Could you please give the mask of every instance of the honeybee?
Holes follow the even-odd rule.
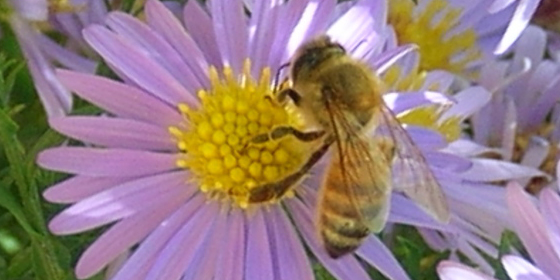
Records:
[[[289,97],[301,113],[309,126],[318,128],[320,132],[303,132],[284,127],[273,131],[268,138],[278,138],[290,134],[305,142],[320,137],[324,138],[323,144],[297,172],[278,182],[271,184],[272,188],[256,188],[254,194],[254,201],[259,195],[278,196],[312,167],[333,142],[335,147],[319,194],[316,218],[318,234],[328,254],[335,259],[356,250],[368,235],[382,230],[387,220],[390,206],[390,197],[393,187],[401,191],[440,222],[448,222],[450,216],[445,196],[423,156],[399,122],[383,101],[382,95],[385,91],[382,81],[367,65],[349,56],[343,46],[323,34],[300,46],[290,62],[290,73],[291,87],[281,91],[276,98],[282,103]],[[393,170],[397,172],[398,186],[393,186]]]

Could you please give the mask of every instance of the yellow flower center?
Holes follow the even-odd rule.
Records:
[[[184,104],[179,104],[179,109],[188,123],[188,129],[182,129],[178,126],[169,128],[170,133],[177,139],[178,147],[184,154],[177,162],[178,167],[190,169],[199,184],[201,191],[207,193],[210,197],[227,200],[243,208],[249,205],[249,193],[251,189],[264,184],[278,181],[295,170],[309,154],[309,147],[305,148],[292,137],[287,137],[258,144],[252,141],[256,135],[269,134],[276,126],[287,126],[300,127],[299,116],[275,102],[272,97],[270,68],[264,69],[258,82],[252,79],[250,72],[250,61],[246,60],[243,72],[239,77],[235,77],[230,67],[223,68],[223,78],[220,78],[216,69],[211,67],[209,73],[212,89],[199,91],[201,106],[195,110]]]
[[[435,130],[444,136],[449,143],[458,139],[461,132],[460,119],[455,117],[451,117],[444,120],[440,121],[441,116],[445,109],[442,105],[433,105],[416,108],[399,114],[398,118],[401,123],[419,126]],[[403,73],[402,68],[395,64],[384,73],[382,78],[386,85],[393,91],[398,91],[402,92],[411,91],[416,91],[423,87],[432,90],[437,90],[440,86],[436,81],[430,84],[426,84],[426,71],[419,69],[419,65],[415,65],[410,69],[408,73]]]
[[[442,69],[457,73],[463,73],[468,63],[473,61],[481,57],[481,53],[476,46],[477,36],[476,32],[470,28],[460,32],[453,33],[453,29],[457,26],[459,17],[461,16],[461,9],[450,8],[446,0],[432,0],[425,7],[423,11],[415,11],[415,2],[411,0],[391,0],[389,3],[389,14],[388,21],[395,29],[399,43],[404,44],[412,43],[418,45],[421,58],[421,69],[425,70]]]
[[[444,111],[441,105],[432,105],[418,108],[405,112],[399,115],[398,118],[401,123],[419,126],[435,130],[444,136],[447,142],[451,142],[457,140],[459,137],[461,132],[460,119],[456,117],[450,117],[442,121],[439,120]]]
[[[518,133],[515,138],[514,147],[512,158],[512,162],[520,162],[529,147],[529,145],[533,136],[548,138],[554,129],[555,128],[553,124],[548,122],[539,127],[536,131]],[[558,156],[560,152],[558,147],[558,143],[550,143],[549,149],[546,157],[538,168],[542,171],[554,177],[556,176],[556,167],[558,160]],[[547,179],[543,177],[534,177],[529,183],[527,190],[533,194],[537,194],[549,183]]]

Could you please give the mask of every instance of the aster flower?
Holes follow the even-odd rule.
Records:
[[[538,0],[519,1],[519,5],[513,5],[514,1],[461,1],[427,0],[416,1],[408,0],[389,1],[388,21],[394,30],[394,35],[399,44],[405,44],[412,43],[418,45],[421,56],[421,69],[426,70],[442,69],[461,75],[471,75],[474,70],[496,53],[503,53],[514,42],[525,27],[538,4]]]
[[[253,205],[247,201],[248,189],[256,185],[277,180],[294,169],[309,155],[310,147],[289,138],[259,147],[243,148],[243,142],[280,124],[300,125],[293,114],[265,98],[271,91],[271,75],[294,53],[290,46],[297,46],[315,34],[326,33],[350,49],[364,41],[371,47],[383,43],[373,28],[378,25],[371,16],[379,3],[359,2],[335,19],[336,1],[291,1],[281,5],[271,1],[258,1],[253,8],[252,17],[246,19],[241,1],[212,1],[211,7],[203,7],[195,1],[189,1],[184,8],[184,26],[159,1],[148,1],[145,8],[146,24],[124,13],[113,12],[104,20],[107,27],[96,24],[85,29],[84,37],[124,82],[60,69],[57,76],[67,88],[108,112],[108,117],[72,116],[50,119],[50,125],[60,132],[91,145],[87,147],[62,147],[46,150],[39,155],[38,163],[46,168],[76,175],[48,189],[44,194],[49,201],[74,204],[53,219],[48,227],[56,234],[73,234],[108,224],[115,223],[84,252],[77,264],[76,273],[79,278],[86,278],[96,273],[127,249],[140,244],[115,275],[113,279],[139,279],[157,277],[164,279],[264,279],[313,279],[313,274],[303,244],[307,245],[315,257],[338,279],[368,279],[367,272],[354,255],[335,260],[329,258],[314,236],[312,219],[307,210],[294,216],[296,228],[289,219],[295,208],[304,207],[302,196],[314,198],[312,189],[300,187],[280,201],[269,201],[263,205]],[[409,279],[390,252],[376,237],[371,236],[359,252],[360,256],[392,279]],[[302,184],[318,186],[318,177],[311,177]],[[398,52],[379,57],[378,61],[391,60]]]
[[[523,190],[518,183],[510,183],[507,188],[508,205],[516,231],[532,260],[532,263],[519,255],[505,255],[501,260],[508,275],[512,280],[531,279],[554,279],[560,272],[560,248],[558,242],[560,235],[560,224],[558,220],[558,212],[560,208],[560,197],[558,193],[550,188],[543,189],[539,196],[539,208],[535,208],[534,201]],[[442,280],[479,279],[494,279],[466,266],[452,262],[442,262],[437,269]]]
[[[157,275],[166,279],[230,278],[261,279],[265,274],[275,278],[312,279],[312,272],[302,244],[338,279],[367,279],[367,275],[354,254],[334,261],[324,251],[314,235],[313,211],[325,164],[320,162],[313,169],[310,176],[283,199],[256,206],[247,201],[248,190],[256,185],[275,181],[294,170],[309,155],[311,148],[290,138],[243,150],[243,143],[252,135],[265,132],[278,125],[300,126],[297,116],[265,98],[271,91],[271,77],[302,42],[317,34],[326,33],[380,72],[412,50],[410,46],[386,49],[383,20],[384,2],[359,1],[350,5],[337,6],[334,1],[292,1],[282,4],[265,1],[253,2],[251,18],[246,18],[240,1],[213,1],[208,15],[196,1],[189,1],[184,8],[184,27],[160,2],[148,1],[146,5],[146,24],[120,12],[111,13],[105,20],[106,27],[95,24],[84,31],[86,41],[103,57],[124,82],[118,82],[96,76],[60,70],[58,76],[66,87],[110,114],[103,117],[79,116],[50,119],[52,127],[64,134],[94,146],[52,148],[40,154],[38,163],[46,168],[76,175],[48,189],[44,195],[51,202],[74,203],[51,221],[50,228],[56,234],[73,234],[111,223],[116,223],[84,252],[75,269],[79,278],[87,277],[97,272],[124,251],[140,244],[116,274],[114,279],[140,279]],[[461,201],[476,208],[475,196],[493,192],[474,186],[471,196],[465,196],[463,181],[469,179],[477,183],[519,176],[533,176],[532,170],[513,175],[504,171],[520,171],[498,162],[473,164],[470,159],[442,150],[449,141],[433,129],[456,132],[449,138],[456,141],[461,122],[489,100],[489,92],[476,86],[458,94],[451,109],[429,113],[437,124],[429,129],[411,125],[407,128],[452,199],[453,219],[449,226],[438,224],[404,196],[395,193],[390,221],[462,234],[468,238],[481,231],[473,227],[490,220],[476,221]],[[407,93],[391,92],[384,97],[389,107],[398,114],[439,103],[450,104],[450,98],[432,90],[434,85],[449,86],[451,81],[436,72],[430,75],[423,87],[409,89]],[[359,257],[374,266],[391,279],[408,279],[388,249],[372,234],[356,252]],[[486,177],[478,178],[480,170],[472,172],[473,165],[487,169]],[[473,238],[474,248],[486,236],[482,233]],[[462,97],[470,94],[480,97],[473,103]]]
[[[91,73],[96,69],[98,63],[82,54],[89,52],[80,34],[82,28],[88,24],[101,21],[106,13],[106,8],[103,1],[44,1],[36,0],[19,1],[11,0],[7,2],[14,10],[9,14],[7,19],[17,38],[28,65],[36,89],[46,112],[49,117],[61,116],[69,112],[72,106],[71,93],[63,87],[54,75],[54,64],[71,69]],[[66,46],[63,47],[38,30],[39,21],[43,23],[48,23],[54,30],[67,38]],[[65,9],[65,13],[49,13],[49,11],[57,11]]]
[[[447,196],[452,214],[451,222],[447,226],[436,223],[423,212],[415,210],[416,206],[395,193],[393,203],[398,204],[398,209],[395,207],[389,220],[398,223],[410,224],[416,226],[428,244],[436,250],[451,250],[453,258],[459,258],[455,253],[460,252],[489,272],[493,269],[480,252],[490,256],[498,257],[498,252],[495,246],[499,241],[503,230],[513,227],[507,217],[507,209],[504,188],[494,182],[506,180],[523,179],[546,175],[534,168],[526,167],[501,160],[486,159],[480,156],[495,150],[475,143],[462,133],[464,119],[479,111],[491,98],[490,92],[481,87],[469,87],[456,93],[450,88],[455,77],[446,71],[432,71],[426,72],[420,70],[420,59],[416,53],[410,53],[389,69],[383,76],[390,88],[402,92],[410,92],[416,90],[430,90],[453,93],[453,106],[444,103],[439,105],[421,106],[412,110],[408,109],[400,111],[400,107],[393,107],[394,112],[399,114],[399,119],[406,124],[411,132],[420,127],[432,129],[432,134],[425,132],[422,138],[414,138],[423,150],[424,154],[439,180]],[[440,134],[433,134],[434,129]],[[385,98],[390,103],[391,99]],[[481,204],[481,198],[485,203]]]
[[[551,176],[556,177],[556,166],[559,159],[558,150],[558,145],[560,138],[560,107],[556,104],[560,98],[560,79],[558,75],[560,71],[560,64],[553,60],[545,58],[547,39],[546,33],[537,26],[529,26],[514,47],[511,59],[503,59],[492,62],[482,68],[480,83],[493,91],[493,97],[489,104],[473,116],[473,124],[474,140],[481,144],[498,148],[503,159],[520,163],[524,165],[539,168]],[[535,192],[546,185],[555,185],[555,181],[549,182],[539,180],[532,181],[529,187]]]

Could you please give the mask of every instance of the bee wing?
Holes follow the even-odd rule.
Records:
[[[376,135],[380,131],[391,137],[395,143],[395,157],[393,163],[393,177],[395,189],[403,191],[405,195],[412,199],[423,209],[440,222],[447,223],[450,218],[450,214],[446,198],[439,184],[421,152],[412,140],[390,109],[383,105],[381,111],[381,116],[379,126],[376,131]]]
[[[326,176],[321,197],[320,212],[337,213],[342,217],[338,217],[342,220],[346,217],[356,218],[358,223],[355,228],[366,227],[371,232],[378,232],[382,230],[387,220],[389,209],[389,199],[391,191],[391,161],[392,155],[388,155],[390,149],[385,149],[387,137],[366,138],[359,132],[355,130],[337,107],[333,104],[329,110],[334,122],[336,144],[336,149]],[[349,136],[342,139],[341,135]]]

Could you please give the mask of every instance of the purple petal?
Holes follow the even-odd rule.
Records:
[[[184,171],[163,174],[151,177],[143,178],[125,183],[92,196],[81,201],[64,210],[49,222],[49,229],[53,232],[59,234],[70,234],[85,231],[137,213],[146,209],[154,210],[165,204],[170,204],[182,202],[193,193],[196,187],[185,183],[190,175]]]
[[[295,223],[299,231],[309,248],[321,263],[336,279],[347,280],[369,279],[369,277],[357,260],[351,254],[335,260],[328,256],[324,249],[317,239],[315,231],[314,224],[312,217],[312,210],[310,209],[298,199],[294,199],[287,202],[291,214],[292,213]]]
[[[324,33],[324,29],[328,26],[332,14],[336,5],[337,0],[310,0],[305,8],[299,21],[293,31],[287,45],[287,51],[285,54],[284,60],[286,60],[293,55],[298,47],[306,40],[321,33]]]
[[[106,19],[106,23],[109,28],[120,36],[140,49],[142,53],[147,55],[152,60],[158,62],[160,66],[164,67],[184,88],[190,92],[195,92],[203,87],[201,82],[197,78],[190,67],[184,61],[175,48],[166,41],[159,32],[152,29],[146,24],[141,22],[132,16],[121,12],[112,12]],[[170,19],[175,19],[172,15]]]
[[[388,221],[395,223],[405,224],[414,226],[440,230],[447,231],[447,226],[435,221],[432,217],[424,211],[420,209],[418,205],[413,202],[399,193],[394,192],[391,196],[391,205],[395,205],[395,207],[392,207],[389,216]]]
[[[120,36],[99,25],[92,25],[83,30],[84,38],[107,62],[118,69],[120,73],[125,74],[130,79],[147,91],[173,106],[179,103],[186,103],[192,106],[196,105],[200,102],[192,93],[187,91],[170,73],[157,62],[153,60],[136,45]]]
[[[507,50],[515,41],[523,31],[528,24],[532,16],[536,10],[540,1],[528,0],[520,0],[513,16],[511,19],[511,23],[508,26],[501,40],[498,45],[494,51],[494,54],[501,54]]]
[[[535,26],[529,26],[525,29],[520,30],[524,32],[519,39],[519,42],[515,46],[514,57],[514,61],[518,62],[527,59],[534,65],[538,64],[542,59],[545,53],[545,49],[547,37],[546,33],[540,28]]]
[[[145,9],[148,24],[172,46],[181,56],[184,63],[186,63],[198,80],[203,88],[207,88],[209,85],[209,80],[207,73],[209,67],[208,63],[204,57],[204,53],[186,31],[182,25],[160,1],[147,1]]]
[[[553,104],[557,104],[560,99],[560,79],[557,75],[558,75],[558,71],[554,71],[554,75],[556,76],[546,83],[547,85],[534,106],[533,109],[529,115],[528,127],[536,127],[541,123],[545,121],[546,116],[549,114]],[[557,70],[558,68],[554,69]]]
[[[372,235],[367,238],[363,245],[357,250],[357,254],[362,258],[375,267],[383,274],[390,279],[395,280],[402,280],[400,279],[408,280],[410,279],[397,260],[390,250],[376,237],[376,236]]]
[[[53,118],[49,120],[50,126],[56,130],[68,136],[85,142],[112,148],[124,148],[140,150],[169,151],[174,151],[178,149],[167,129],[157,126],[139,121],[115,118],[77,116],[71,117]]]
[[[33,29],[25,22],[20,18],[16,16],[12,16],[9,20],[12,27],[17,37],[22,50],[26,58],[29,70],[33,78],[35,87],[38,91],[39,97],[48,117],[56,117],[63,116],[72,109],[72,98],[70,92],[64,88],[55,75],[53,67],[46,59],[39,46],[37,40],[37,35]]]
[[[423,91],[421,92],[393,93],[388,93],[383,96],[384,101],[394,114],[397,115],[411,109],[425,105],[434,104],[449,104],[455,102],[447,96],[441,93],[429,91]]]
[[[269,65],[268,58],[274,41],[274,37],[277,31],[278,23],[277,23],[280,16],[280,1],[274,0],[262,0],[256,2],[249,21],[249,29],[251,32],[249,35],[249,39],[248,54],[252,63],[252,74],[254,77],[258,77],[261,69]]]
[[[179,279],[191,262],[200,255],[200,251],[205,249],[203,246],[215,224],[216,219],[216,215],[224,215],[224,213],[219,213],[219,203],[213,202],[202,207],[201,211],[196,212],[189,221],[182,226],[167,243],[162,249],[145,279],[166,279],[170,280]]]
[[[95,177],[78,175],[50,187],[43,193],[43,197],[50,202],[59,203],[73,203],[91,196],[128,181],[135,179],[135,177]]]
[[[449,243],[440,232],[433,230],[422,228],[417,228],[418,233],[422,236],[423,240],[434,250],[443,252],[444,251],[448,249],[449,249]]]
[[[450,261],[443,261],[438,264],[437,271],[439,276],[441,280],[494,280],[493,278],[489,277],[474,269],[466,266],[462,264]]]
[[[553,280],[549,277],[541,270],[525,260],[517,256],[507,255],[502,258],[502,263],[509,277],[513,280],[523,280],[527,279],[536,280]]]
[[[272,266],[273,265],[271,247],[272,242],[269,237],[270,233],[267,231],[263,211],[257,211],[248,218],[247,239],[249,241],[246,246],[245,275],[245,279],[250,280],[255,280],[262,279],[264,277],[268,279],[275,279],[274,270]]]
[[[537,169],[499,160],[485,159],[478,159],[472,159],[473,166],[468,170],[459,174],[459,177],[477,182],[487,182],[507,180],[535,177],[548,177],[548,175],[542,172]]]
[[[343,15],[338,18],[328,29],[326,33],[336,41],[343,45],[347,50],[352,50],[370,34],[374,33],[373,27],[374,25],[374,21],[371,14],[370,8],[363,4],[361,5],[355,5]]]
[[[381,75],[382,74],[399,61],[407,56],[417,49],[417,47],[413,45],[404,45],[385,51],[381,54],[375,57],[375,59],[372,63],[374,69],[375,69],[377,74]]]
[[[130,280],[145,279],[146,275],[157,259],[162,249],[181,227],[194,217],[196,217],[196,213],[204,209],[206,198],[204,194],[198,194],[188,201],[167,219],[161,222],[157,228],[143,241],[130,258],[119,271],[113,280]]]
[[[80,278],[87,278],[92,276],[116,258],[123,252],[139,242],[143,239],[163,220],[170,214],[174,212],[185,201],[182,199],[168,200],[156,209],[152,208],[145,209],[130,217],[124,219],[113,226],[96,240],[81,256],[76,266],[76,275]]]
[[[176,161],[179,155],[142,151],[138,151],[122,149],[101,149],[77,147],[59,147],[49,149],[42,152],[38,155],[37,162],[43,168],[74,174],[78,174],[94,176],[111,176],[120,177],[148,175],[176,169]]]
[[[476,112],[490,101],[491,95],[485,88],[481,87],[475,86],[462,91],[454,95],[454,99],[458,102],[448,110],[441,116],[441,121],[451,117],[457,117],[463,120],[471,115]]]
[[[406,125],[406,131],[409,135],[415,144],[419,149],[424,151],[437,150],[441,149],[447,146],[447,143],[444,137],[439,133],[429,129],[423,127],[410,125]]]
[[[163,126],[177,125],[182,122],[182,116],[174,109],[163,102],[159,99],[137,88],[105,78],[93,75],[85,74],[59,69],[57,72],[58,77],[64,85],[81,97],[108,111],[120,117],[146,121],[145,122]]]
[[[219,50],[222,55],[222,59],[225,65],[230,65],[234,72],[234,73],[241,74],[244,59],[248,57],[247,52],[248,33],[247,32],[245,15],[243,9],[243,4],[241,0],[230,0],[226,1],[213,1],[211,7],[213,24]]]
[[[463,172],[469,169],[472,165],[471,159],[460,157],[454,154],[436,151],[430,151],[424,153],[425,158],[430,165],[430,167],[438,168],[453,172]]]
[[[302,242],[295,231],[294,226],[281,208],[274,207],[270,216],[267,216],[268,227],[269,231],[273,231],[274,235],[274,242],[275,264],[277,271],[279,271],[279,279],[302,279],[300,280],[314,279],[313,273],[311,269],[311,265],[307,256]]]
[[[464,157],[473,157],[478,156],[482,154],[487,153],[501,154],[501,151],[498,149],[486,147],[467,139],[459,139],[455,141],[450,143],[442,150],[449,153]]]
[[[94,61],[77,54],[74,50],[72,50],[63,47],[51,39],[47,36],[41,34],[41,35],[37,37],[38,41],[41,45],[46,55],[48,55],[65,67],[69,68],[69,69],[87,73],[94,73],[97,67],[97,62]]]
[[[18,14],[27,20],[34,21],[46,21],[48,18],[48,12],[49,12],[48,8],[49,4],[47,0],[11,0],[7,1],[9,6],[9,4],[13,5]]]
[[[213,279],[217,264],[217,259],[220,253],[224,250],[223,248],[227,240],[226,236],[230,234],[230,230],[228,227],[227,219],[231,218],[229,215],[222,212],[215,219],[215,225],[209,234],[207,241],[203,245],[197,256],[193,260],[185,272],[182,279],[188,280],[191,279]],[[222,208],[224,209],[230,207],[224,204]]]
[[[547,233],[547,228],[543,218],[522,188],[517,183],[510,183],[507,187],[507,196],[508,206],[512,215],[516,231],[535,263],[547,274],[552,275],[560,275],[560,260],[554,249]]]
[[[232,209],[228,218],[228,233],[224,239],[224,245],[220,252],[220,254],[216,261],[217,262],[215,268],[216,269],[214,279],[218,279],[241,280],[245,279],[244,273],[245,261],[245,247],[247,242],[245,224],[246,222],[244,218],[245,212],[238,209]]]
[[[276,70],[281,65],[288,61],[289,57],[287,43],[293,37],[293,33],[295,28],[302,17],[305,10],[310,2],[306,0],[295,0],[293,1],[289,1],[280,7],[281,11],[279,17],[282,21],[276,21],[276,32],[271,49],[267,50],[268,54],[268,58],[267,60],[272,70]],[[327,0],[322,2],[328,2]]]
[[[214,33],[212,21],[210,17],[197,1],[187,1],[183,13],[183,18],[188,32],[192,37],[193,39],[203,52],[208,62],[219,69],[222,67],[222,57],[219,50],[216,37]]]
[[[520,164],[537,168],[545,161],[549,153],[550,148],[551,150],[550,144],[547,140],[541,137],[537,136],[532,136],[530,139],[522,158]]]
[[[480,271],[494,275],[494,270],[487,260],[482,256],[480,251],[476,250],[467,240],[461,238],[457,240],[457,244],[458,250],[462,253],[475,264],[479,266]],[[493,258],[497,258],[497,255],[494,255]]]

